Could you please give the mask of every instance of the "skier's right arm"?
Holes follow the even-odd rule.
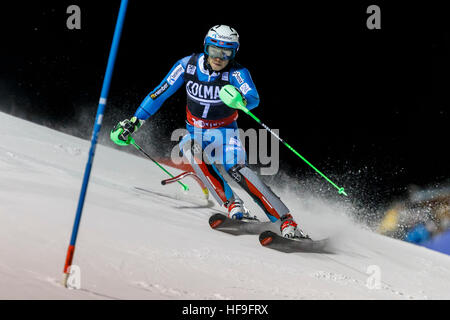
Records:
[[[159,85],[152,91],[146,97],[136,111],[133,117],[129,120],[124,120],[118,123],[111,132],[110,137],[112,141],[119,145],[128,145],[131,141],[131,135],[138,130],[147,119],[158,111],[162,104],[182,86],[184,82],[183,76],[187,64],[191,56],[189,56],[177,61],[177,62]]]

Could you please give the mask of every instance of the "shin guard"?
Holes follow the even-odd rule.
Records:
[[[247,166],[239,164],[231,168],[228,172],[233,179],[243,188],[264,211],[270,220],[274,222],[289,214],[289,210],[275,193],[249,168]]]
[[[203,159],[203,149],[195,140],[190,140],[182,145],[183,155],[187,158],[195,172],[219,204],[227,206],[230,200],[234,199],[233,191],[214,165],[207,160],[209,159]]]

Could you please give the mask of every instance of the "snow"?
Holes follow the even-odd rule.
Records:
[[[134,154],[117,149],[110,144],[98,145],[85,204],[73,263],[80,268],[81,289],[69,290],[61,285],[62,273],[79,195],[90,142],[0,112],[2,135],[0,146],[0,299],[233,299],[450,299],[450,256],[374,233],[353,221],[343,205],[304,194],[298,194],[274,187],[291,210],[297,221],[315,238],[331,236],[335,254],[298,253],[285,254],[260,246],[256,236],[234,236],[212,230],[206,221],[212,213],[223,210],[216,204],[210,208],[156,194],[143,194],[134,190],[133,186],[149,188],[159,193],[171,195],[183,194],[178,184],[162,186],[159,181],[166,176],[151,162]],[[242,191],[238,191],[254,214],[264,220],[264,216]],[[195,182],[187,180],[193,195],[202,195]]]

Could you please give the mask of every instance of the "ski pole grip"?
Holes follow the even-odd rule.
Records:
[[[219,95],[220,99],[229,107],[231,108],[240,110],[245,112],[246,113],[250,112],[249,111],[246,107],[246,103],[245,103],[241,94],[233,85],[226,85],[220,90]]]

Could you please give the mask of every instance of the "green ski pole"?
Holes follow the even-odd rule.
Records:
[[[149,155],[137,144],[133,138],[131,138],[130,143],[139,151],[152,161],[161,169],[171,177],[173,178],[174,176],[162,166],[155,160]],[[185,184],[180,181],[176,181],[183,187],[184,191],[188,191],[189,189],[189,187]]]
[[[258,118],[247,109],[240,93],[234,86],[230,85],[225,85],[221,90],[219,94],[222,101],[228,106],[232,108],[240,110],[244,112],[250,116],[274,136],[289,149],[306,163],[312,168],[320,175],[338,190],[339,194],[347,195],[343,187],[338,186],[326,176],[316,168],[312,164],[281,138],[266,125]]]

